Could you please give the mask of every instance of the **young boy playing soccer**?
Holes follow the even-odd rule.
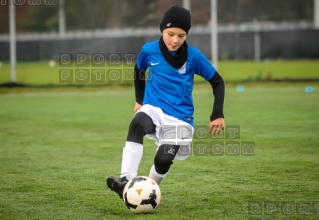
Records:
[[[223,109],[225,89],[224,82],[222,78],[204,55],[197,49],[187,44],[186,39],[191,26],[191,15],[189,10],[175,4],[166,11],[160,24],[161,38],[153,42],[147,43],[143,46],[134,68],[134,80],[136,101],[134,110],[135,114],[130,124],[125,145],[123,149],[121,171],[120,179],[110,175],[106,180],[106,184],[113,191],[115,191],[122,199],[122,194],[126,183],[131,179],[137,176],[138,169],[143,153],[143,141],[144,135],[155,140],[158,147],[154,159],[154,163],[150,170],[149,177],[160,184],[167,175],[169,171],[174,159],[179,160],[185,159],[189,156],[193,133],[193,115],[194,109],[192,97],[193,83],[194,73],[198,74],[210,83],[213,89],[214,98],[214,102],[209,124],[209,131],[212,135],[219,134],[224,128],[224,120]],[[145,72],[148,67],[149,75],[145,84]],[[202,100],[210,102],[212,100]]]

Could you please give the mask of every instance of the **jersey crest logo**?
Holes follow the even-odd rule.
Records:
[[[179,69],[178,70],[179,73],[184,74],[186,73],[186,61],[183,66]]]

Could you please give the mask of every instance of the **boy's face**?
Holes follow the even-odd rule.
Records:
[[[183,44],[186,39],[187,35],[185,31],[179,28],[172,27],[174,28],[168,28],[164,30],[163,31],[163,40],[169,51],[175,51]]]

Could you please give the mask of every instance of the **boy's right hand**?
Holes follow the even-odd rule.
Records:
[[[143,106],[141,105],[140,104],[136,102],[135,104],[134,111],[135,113]]]

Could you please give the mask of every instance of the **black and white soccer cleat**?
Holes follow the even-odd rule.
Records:
[[[106,180],[106,183],[108,187],[109,188],[113,191],[114,191],[119,195],[122,200],[123,198],[123,192],[124,188],[128,181],[126,177],[118,178],[117,178],[113,176],[108,176]]]

